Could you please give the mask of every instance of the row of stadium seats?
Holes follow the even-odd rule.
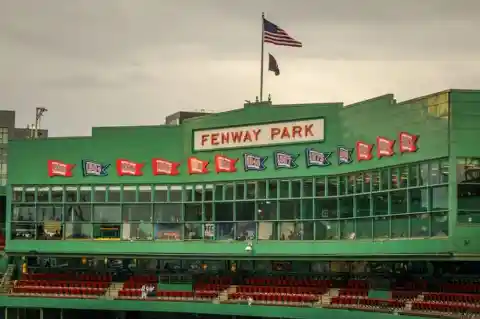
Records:
[[[155,296],[164,299],[171,299],[175,300],[188,299],[212,299],[218,296],[218,292],[208,291],[157,291]],[[124,289],[119,292],[118,296],[122,299],[124,297],[136,299],[140,299],[142,293],[141,289]]]
[[[17,282],[17,287],[27,286],[42,287],[78,287],[101,288],[106,288],[110,287],[108,282],[99,282],[77,281],[58,281],[36,280],[21,280]]]
[[[471,303],[479,303],[480,305],[480,294],[470,294],[450,293],[423,293],[423,300],[426,301],[434,301],[436,302],[441,301],[450,302]]]
[[[273,302],[296,303],[311,303],[316,302],[320,299],[318,296],[310,294],[277,294],[269,293],[271,294],[259,293],[251,293],[235,292],[237,293],[232,293],[228,295],[229,299],[235,300],[239,300],[248,301],[250,299],[254,301]]]
[[[417,301],[412,303],[412,310],[416,311],[429,312],[436,312],[459,313],[463,313],[480,314],[480,306],[472,304],[471,305],[458,303],[441,303],[435,302]]]
[[[249,286],[243,285],[245,286],[237,286],[236,292],[241,293],[254,293],[287,294],[325,294],[328,290],[327,288],[309,287],[303,287],[295,286],[291,287],[285,286]]]
[[[107,274],[86,274],[66,273],[62,274],[56,273],[23,273],[21,279],[22,280],[65,280],[88,281],[109,282],[113,281],[111,275]]]
[[[339,296],[346,296],[344,297],[352,296],[363,297],[367,297],[368,295],[369,290],[367,289],[340,289],[339,292]]]
[[[248,285],[254,285],[258,286],[262,285],[275,286],[299,286],[328,287],[332,287],[332,280],[321,280],[313,279],[305,277],[297,279],[293,277],[254,277],[252,278],[247,278],[244,282]]]
[[[406,304],[405,301],[400,300],[386,299],[364,298],[347,297],[341,296],[336,297],[332,297],[331,302],[332,305],[338,305],[355,306],[353,305],[362,306],[372,307],[385,308],[404,308]]]
[[[97,296],[104,295],[106,290],[105,288],[78,287],[51,287],[29,286],[20,286],[13,288],[13,292],[16,293],[30,295],[43,295],[66,296]]]

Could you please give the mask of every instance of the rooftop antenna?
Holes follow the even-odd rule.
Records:
[[[36,139],[38,138],[38,132],[41,126],[41,120],[44,115],[44,113],[48,111],[46,108],[42,107],[37,107],[36,110],[36,117],[33,134],[33,138]]]

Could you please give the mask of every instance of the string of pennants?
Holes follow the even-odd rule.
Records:
[[[354,160],[354,154],[358,162],[371,160],[374,156],[374,148],[376,148],[376,158],[390,157],[395,154],[396,141],[380,136],[376,140],[376,145],[361,141],[357,141],[354,149],[341,146],[337,147],[337,157],[338,165],[351,164]],[[305,162],[307,167],[325,167],[332,164],[331,159],[333,152],[322,152],[312,148],[305,148]],[[174,176],[179,175],[179,168],[182,163],[170,161],[162,158],[151,159],[152,175],[167,175]],[[126,159],[117,159],[116,164],[116,172],[118,176],[142,176],[145,163],[134,162]],[[298,167],[297,161],[301,155],[276,150],[273,154],[274,169],[293,169]],[[267,169],[268,156],[261,156],[250,153],[243,153],[243,171],[263,171]],[[214,168],[216,173],[232,173],[237,172],[238,158],[232,158],[222,155],[214,155]],[[56,160],[48,160],[48,176],[53,177],[57,176],[72,177],[75,165]],[[108,176],[108,171],[111,165],[89,160],[82,160],[82,168],[83,176]],[[417,143],[419,136],[402,131],[399,135],[399,150],[400,154],[416,152],[418,148]],[[209,173],[210,160],[202,160],[192,155],[187,161],[188,173],[192,175]]]

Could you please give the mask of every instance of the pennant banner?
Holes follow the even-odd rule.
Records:
[[[359,141],[359,142],[356,143],[356,149],[357,161],[365,161],[370,160],[372,159],[372,155],[373,145]]]
[[[116,162],[117,174],[120,176],[141,176],[143,175],[142,168],[143,170],[144,164],[142,163],[138,163],[123,159],[118,159]]]
[[[275,152],[274,155],[275,169],[281,169],[283,168],[288,169],[292,169],[298,167],[297,163],[296,165],[296,159],[300,156],[298,155],[290,154],[285,152],[279,151]]]
[[[180,163],[166,160],[159,158],[155,158],[153,159],[152,160],[152,171],[153,175],[157,176],[160,175],[166,175],[175,176],[179,174],[179,169]]]
[[[216,173],[226,172],[230,173],[235,172],[237,171],[236,164],[238,160],[221,155],[216,155],[215,158],[215,167]]]
[[[393,156],[395,152],[394,149],[395,140],[391,140],[384,137],[383,137],[378,136],[376,141],[377,147],[377,156],[378,158],[387,157]]]
[[[353,149],[352,148],[338,147],[337,148],[338,164],[340,165],[344,164],[348,164],[352,163],[353,159],[352,158]]]
[[[247,171],[263,171],[267,168],[266,167],[265,163],[268,158],[267,156],[260,156],[248,153],[244,153],[243,155],[244,163],[244,170]]]
[[[57,176],[64,177],[71,177],[73,176],[72,171],[75,166],[75,164],[71,164],[65,163],[61,161],[55,160],[48,160],[47,166],[48,170],[48,176],[51,177]]]
[[[318,167],[322,167],[331,165],[329,159],[332,153],[330,152],[320,152],[315,150],[311,148],[307,148],[305,151],[306,155],[306,163],[307,167],[317,166]]]
[[[417,143],[419,136],[417,135],[410,134],[406,132],[401,132],[399,135],[399,140],[400,152],[402,153],[411,152],[415,152],[418,150]]]
[[[190,175],[197,174],[204,174],[208,173],[208,167],[209,161],[204,161],[199,159],[195,157],[190,157],[188,160],[188,170]]]
[[[108,164],[104,164],[97,162],[89,160],[83,160],[82,162],[83,176],[108,176],[108,171],[107,173],[108,168],[112,165]]]

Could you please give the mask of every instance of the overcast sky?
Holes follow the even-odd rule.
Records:
[[[392,92],[401,100],[451,88],[480,88],[480,0],[468,0],[203,0],[0,0],[0,108],[17,110],[17,125],[23,126],[34,121],[35,106],[46,106],[49,110],[42,125],[54,136],[89,135],[92,126],[163,124],[165,116],[177,111],[205,109],[219,111],[242,107],[244,99],[254,99],[259,90],[261,12],[265,11],[268,19],[277,24],[303,43],[303,48],[285,48],[266,45],[266,50],[276,56],[282,75],[265,74],[265,93],[272,93],[274,104],[341,101],[349,103]]]

